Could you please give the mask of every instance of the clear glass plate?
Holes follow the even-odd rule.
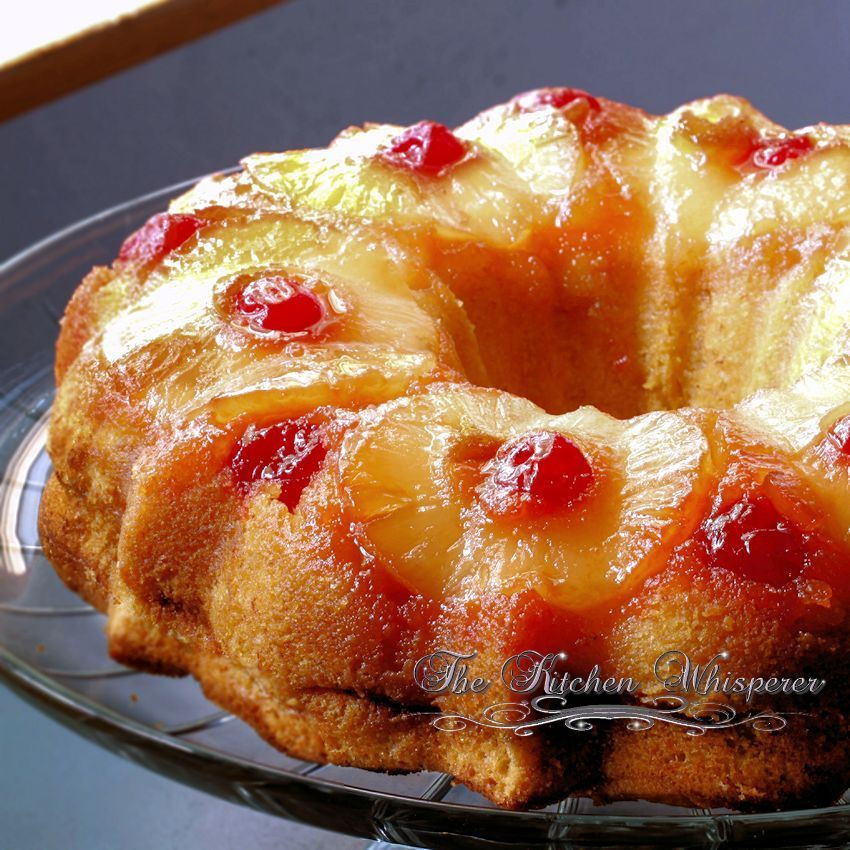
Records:
[[[455,848],[628,846],[633,847],[845,847],[850,841],[850,805],[758,815],[668,807],[639,801],[594,807],[588,800],[570,798],[543,810],[521,813],[499,810],[444,775],[431,773],[395,776],[297,761],[270,748],[246,725],[209,703],[191,679],[176,680],[142,674],[117,665],[107,656],[102,617],[64,588],[41,553],[35,522],[39,495],[50,466],[44,450],[44,430],[53,392],[52,361],[58,319],[78,282],[93,264],[110,262],[124,237],[191,183],[169,188],[88,219],[40,243],[0,266],[0,607],[0,678],[30,703],[82,735],[116,753],[187,784],[272,814],[349,834],[422,847]]]

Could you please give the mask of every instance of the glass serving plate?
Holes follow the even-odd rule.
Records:
[[[586,799],[569,798],[542,810],[520,813],[500,810],[440,773],[394,776],[304,762],[287,757],[265,744],[249,727],[207,701],[194,681],[142,674],[115,664],[107,655],[102,616],[65,589],[40,551],[36,522],[39,494],[51,466],[44,450],[46,419],[53,393],[52,361],[58,321],[74,288],[93,264],[110,262],[125,236],[192,183],[185,183],[142,198],[92,217],[38,244],[0,266],[0,592],[0,679],[36,707],[81,735],[122,756],[192,786],[271,814],[354,835],[420,847],[442,848],[678,847],[844,847],[850,840],[850,807],[844,804],[813,810],[747,815],[727,811],[677,808],[639,801],[596,806]]]

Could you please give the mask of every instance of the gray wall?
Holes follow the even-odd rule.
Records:
[[[2,188],[0,198],[0,258],[89,213],[167,184],[230,165],[247,152],[324,144],[344,125],[369,119],[406,123],[426,116],[453,123],[523,89],[546,84],[570,84],[661,112],[686,100],[724,90],[745,95],[774,119],[793,126],[819,121],[850,122],[850,3],[842,0],[426,0],[295,0],[1,126]]]

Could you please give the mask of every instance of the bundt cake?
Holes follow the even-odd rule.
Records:
[[[505,807],[528,807],[569,794],[751,809],[833,802],[850,782],[850,692],[846,676],[850,631],[850,128],[819,125],[790,133],[731,95],[699,100],[660,117],[574,89],[550,88],[523,94],[452,131],[437,122],[347,129],[326,149],[250,155],[239,172],[205,179],[127,239],[112,266],[94,268],[69,302],[56,348],[56,395],[47,444],[54,467],[39,509],[42,546],[66,584],[108,615],[109,651],[121,662],[158,673],[195,675],[209,697],[248,722],[273,744],[299,758],[388,771],[443,770]],[[498,674],[507,660],[531,650],[551,659],[553,673],[631,680],[635,688],[606,696],[569,697],[569,705],[663,706],[670,690],[658,673],[658,658],[673,651],[741,677],[810,677],[821,685],[810,693],[703,694],[686,707],[696,719],[725,702],[741,720],[782,716],[785,729],[769,731],[767,722],[720,723],[701,734],[675,723],[593,719],[582,724],[542,723],[533,732],[487,725],[495,703],[532,709]],[[416,663],[438,652],[464,654],[469,687],[424,688]]]

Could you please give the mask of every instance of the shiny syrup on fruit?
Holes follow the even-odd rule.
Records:
[[[789,161],[803,156],[813,150],[815,144],[806,136],[789,136],[778,138],[766,138],[760,139],[754,143],[748,158],[749,163],[757,168],[764,170],[771,170],[781,167]]]
[[[280,486],[280,500],[291,510],[295,509],[303,492],[321,467],[327,452],[323,439],[323,429],[310,419],[302,418],[289,420],[261,429],[251,427],[237,444],[231,456],[229,463],[237,488],[243,493],[249,493],[258,482],[273,482]]]
[[[586,103],[590,110],[597,112],[601,110],[601,103],[593,96],[580,88],[548,88],[530,91],[516,96],[512,101],[521,111],[526,112],[534,111],[547,107],[562,109],[578,101],[582,101]]]
[[[183,214],[160,213],[153,216],[124,242],[119,251],[118,258],[123,261],[145,263],[157,261],[184,243],[206,223],[201,219],[193,215]]]
[[[431,121],[422,121],[408,128],[392,139],[388,146],[380,153],[383,159],[393,165],[421,175],[432,177],[440,176],[463,159],[467,153],[466,145],[444,125]]]
[[[539,516],[553,514],[570,508],[584,498],[594,485],[593,471],[585,455],[577,445],[559,432],[540,431],[514,438],[502,444],[487,467],[487,477],[480,491],[480,498],[490,514],[502,516],[524,514]]]
[[[235,294],[234,306],[237,314],[256,330],[294,334],[302,334],[317,330],[325,319],[326,311],[322,300],[317,294],[297,280],[279,275],[269,275],[251,279]]]
[[[699,537],[710,564],[730,571],[744,578],[778,587],[785,585],[797,578],[809,564],[813,537],[781,514],[766,495],[756,492],[746,494],[734,503],[714,512],[701,526]]]

